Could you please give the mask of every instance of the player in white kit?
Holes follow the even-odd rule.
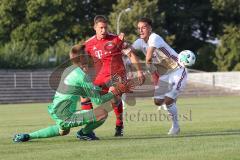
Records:
[[[152,76],[152,80],[155,86],[154,101],[155,105],[159,106],[159,108],[165,108],[168,112],[171,117],[172,121],[172,126],[167,134],[171,135],[175,135],[179,133],[180,129],[178,119],[178,114],[176,104],[177,98],[182,90],[183,90],[186,84],[187,78],[187,70],[184,66],[189,66],[195,64],[195,56],[192,51],[187,50],[183,51],[179,54],[175,51],[157,34],[152,32],[152,21],[147,18],[142,18],[138,21],[138,25],[137,25],[140,38],[135,41],[132,45],[133,49],[140,50],[145,54],[146,58],[146,65]]]

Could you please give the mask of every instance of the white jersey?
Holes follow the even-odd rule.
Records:
[[[156,48],[153,53],[152,62],[157,69],[158,73],[160,73],[160,76],[159,81],[155,88],[154,98],[162,99],[166,96],[172,98],[172,99],[176,99],[181,91],[183,90],[186,85],[187,77],[187,71],[185,67],[181,67],[178,63],[178,56],[177,52],[170,47],[163,39],[163,38],[158,35],[154,33],[152,33],[149,38],[148,42],[146,43],[143,39],[139,38],[133,43],[132,47],[137,50],[141,50],[146,56],[148,46],[149,47],[153,47]]]
[[[153,53],[152,62],[153,63],[154,63],[161,75],[175,69],[176,68],[179,66],[178,63],[178,53],[174,50],[164,41],[162,37],[161,37],[155,33],[151,33],[151,36],[150,34],[147,44],[144,40],[140,38],[135,41],[132,45],[132,47],[136,50],[140,50],[146,55],[148,46],[149,47],[153,47],[156,48]]]

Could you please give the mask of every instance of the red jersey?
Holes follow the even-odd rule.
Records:
[[[85,51],[93,58],[96,74],[96,76],[94,80],[94,84],[97,85],[101,85],[105,83],[110,82],[109,81],[113,75],[117,74],[123,78],[125,78],[126,74],[125,68],[124,65],[122,58],[122,54],[124,54],[120,51],[123,49],[123,42],[117,35],[109,34],[103,39],[99,40],[94,36],[89,39],[85,42]]]

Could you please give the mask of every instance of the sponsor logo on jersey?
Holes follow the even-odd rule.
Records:
[[[106,43],[105,42],[104,49],[107,51],[111,51],[115,49],[117,47],[115,43],[111,41],[110,41]]]
[[[99,59],[101,59],[103,54],[102,51],[103,50],[99,50],[95,51],[95,56]]]

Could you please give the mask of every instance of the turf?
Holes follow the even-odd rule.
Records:
[[[124,137],[120,138],[113,137],[114,131],[114,124],[115,118],[113,113],[110,113],[106,123],[100,128],[96,130],[96,134],[102,139],[100,141],[84,142],[77,139],[75,135],[78,128],[74,128],[68,136],[45,139],[33,140],[29,142],[18,144],[12,143],[12,136],[16,133],[24,133],[34,131],[53,124],[53,122],[48,115],[47,110],[47,104],[22,104],[0,105],[0,160],[35,160],[41,159],[48,160],[59,159],[57,160],[90,159],[112,159],[134,159],[138,160],[143,159],[170,160],[168,159],[183,160],[210,160],[214,159],[223,160],[227,159],[231,160],[240,158],[240,151],[240,97],[208,97],[206,98],[180,98],[178,102],[179,113],[179,117],[181,128],[181,135],[173,137],[166,134],[171,124],[166,117],[166,112],[158,112],[153,104],[151,99],[138,99],[136,106],[127,106],[125,113],[125,130]]]

